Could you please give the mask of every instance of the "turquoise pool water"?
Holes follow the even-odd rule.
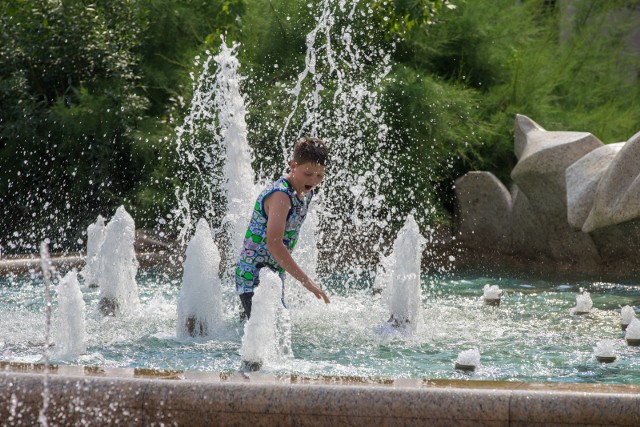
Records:
[[[383,333],[382,323],[390,317],[383,296],[372,294],[369,281],[363,280],[346,290],[343,279],[337,276],[325,281],[332,303],[326,306],[307,295],[290,288],[289,299],[293,356],[263,369],[276,373],[394,378],[427,378],[485,380],[640,384],[640,347],[627,346],[620,328],[620,308],[627,304],[638,310],[640,306],[640,286],[631,283],[578,280],[534,280],[510,277],[487,277],[472,273],[454,273],[438,277],[423,276],[422,324],[415,334]],[[176,306],[181,280],[148,270],[137,275],[141,307],[133,314],[117,318],[101,316],[97,310],[99,290],[82,287],[86,310],[87,353],[72,360],[53,359],[53,363],[96,366],[228,372],[239,370],[241,364],[239,353],[244,325],[237,314],[237,301],[231,290],[223,296],[227,306],[225,322],[220,333],[208,339],[176,340]],[[44,289],[38,276],[0,277],[0,361],[35,363],[42,361],[45,338]],[[472,373],[454,370],[454,362],[460,352],[475,347],[481,354],[480,366]],[[618,359],[610,364],[599,363],[594,357],[594,348],[600,340],[613,340]],[[580,288],[590,292],[594,308],[589,315],[571,315]],[[500,307],[485,306],[482,299],[484,284],[497,284],[504,292]],[[53,311],[58,309],[54,292]]]

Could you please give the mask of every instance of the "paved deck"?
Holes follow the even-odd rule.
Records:
[[[167,425],[190,426],[232,425],[271,426],[278,425],[307,426],[341,425],[364,426],[385,425],[458,426],[640,426],[640,385],[616,385],[398,379],[394,380],[333,377],[276,376],[264,373],[221,373],[178,371],[162,371],[74,366],[53,366],[45,377],[43,365],[0,363],[0,418],[4,425],[27,426],[36,425],[43,405],[43,387],[47,377],[49,402],[45,414],[49,425],[125,425],[132,426]]]

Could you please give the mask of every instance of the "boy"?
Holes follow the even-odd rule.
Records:
[[[258,286],[260,269],[266,267],[278,273],[283,282],[282,293],[282,302],[284,306],[284,287],[285,271],[290,274],[319,299],[323,299],[326,304],[330,302],[327,296],[313,280],[299,267],[290,254],[296,244],[301,226],[304,220],[316,186],[323,180],[328,156],[327,148],[321,139],[305,137],[297,141],[294,148],[293,158],[290,162],[290,173],[266,187],[257,198],[248,229],[246,233],[239,261],[236,268],[236,289],[247,317],[251,315],[251,301],[254,294],[254,288]]]

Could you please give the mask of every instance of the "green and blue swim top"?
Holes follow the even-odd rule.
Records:
[[[267,186],[258,197],[255,203],[250,222],[244,238],[243,245],[235,271],[236,292],[240,294],[254,292],[254,288],[259,284],[259,273],[261,268],[266,267],[279,274],[284,284],[285,272],[277,263],[267,249],[266,236],[268,217],[264,209],[264,202],[267,197],[278,190],[288,195],[291,205],[286,219],[283,242],[290,253],[295,247],[298,240],[300,229],[306,217],[313,194],[313,189],[305,197],[300,198],[286,177],[281,178]]]

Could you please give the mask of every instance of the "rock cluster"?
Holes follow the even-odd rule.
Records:
[[[518,161],[511,174],[513,182],[510,191],[490,172],[470,172],[456,180],[455,189],[457,202],[456,233],[461,244],[466,247],[530,259],[553,260],[578,264],[600,265],[623,259],[640,264],[637,254],[640,249],[640,131],[626,142],[605,145],[592,134],[584,132],[547,131],[528,117],[516,115],[514,150]]]

